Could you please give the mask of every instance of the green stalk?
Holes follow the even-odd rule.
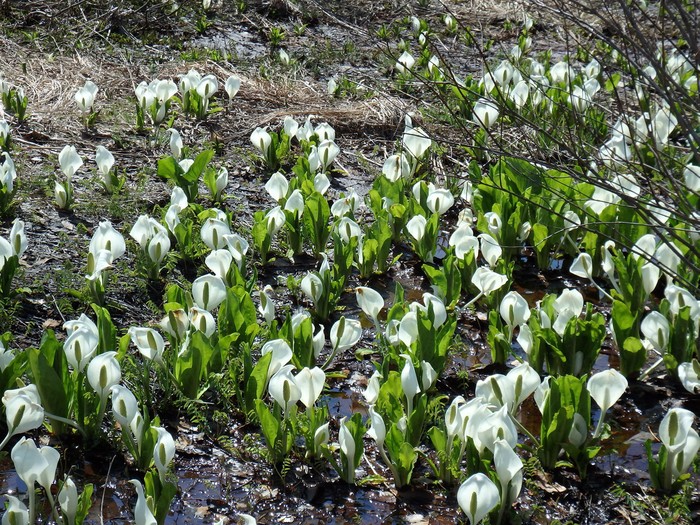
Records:
[[[381,456],[386,466],[388,466],[391,471],[395,481],[395,486],[396,484],[398,488],[397,482],[404,486],[403,480],[399,480],[399,475],[393,463],[388,458],[384,449],[383,442],[382,445],[378,447]]]
[[[0,450],[4,449],[5,446],[8,442],[12,436],[14,434],[12,434],[10,429],[8,429],[8,433],[0,444]]]
[[[70,419],[55,415],[45,411],[45,415],[48,419],[52,419],[58,421],[78,430],[84,438],[87,438],[87,434],[83,427],[77,422]]]
[[[100,396],[100,402],[98,415],[94,429],[96,430],[100,428],[103,421],[106,410],[108,395],[103,395],[105,396]]]
[[[35,525],[36,521],[36,496],[35,487],[28,487],[29,505],[29,522],[28,520],[29,525]]]
[[[84,387],[85,375],[79,372],[80,377],[78,378],[77,385],[77,400],[78,415],[77,420],[81,426],[85,424],[85,401],[83,391]]]
[[[57,512],[55,500],[50,490],[46,491],[47,499],[48,497],[51,508],[52,514],[57,525],[63,525],[63,522],[59,513]]]
[[[645,371],[641,373],[638,379],[640,381],[641,381],[646,378],[646,377],[663,363],[663,358],[659,359],[655,362]]]
[[[663,491],[670,492],[673,481],[672,470],[673,464],[675,460],[675,454],[672,455],[669,450],[667,453],[664,474]]]
[[[143,366],[143,387],[146,398],[146,404],[149,408],[151,405],[151,401],[150,378],[150,361],[147,365]]]
[[[595,439],[599,437],[600,432],[601,432],[603,427],[603,423],[605,419],[605,412],[601,412],[601,414],[598,422],[596,426],[595,431],[593,435],[593,439]]]
[[[328,366],[335,356],[337,352],[338,346],[338,344],[336,344],[332,352],[321,367],[324,371],[326,370]]]
[[[525,434],[536,446],[538,448],[540,447],[540,443],[538,439],[516,418],[511,414],[509,414],[511,419],[521,432]]]
[[[479,299],[485,295],[483,294],[485,293],[481,292],[466,304],[461,308],[464,310],[465,310]]]

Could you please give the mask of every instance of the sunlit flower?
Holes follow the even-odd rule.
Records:
[[[401,384],[407,403],[407,408],[406,413],[409,417],[413,410],[413,401],[416,395],[421,392],[416,372],[411,357],[405,353],[400,355],[404,360],[404,365],[401,372]]]
[[[655,349],[661,352],[664,352],[670,340],[670,327],[668,321],[664,315],[656,311],[654,311],[646,315],[641,324],[641,329],[642,333]]]
[[[15,389],[8,389],[3,393],[2,402],[5,408],[6,421],[8,431],[7,436],[3,442],[3,446],[11,436],[24,433],[37,428],[43,424],[45,414],[36,385],[31,384],[27,386]]]
[[[489,129],[494,124],[498,118],[500,113],[496,102],[481,97],[475,104],[473,110],[473,115],[472,120],[478,125],[485,129]]]
[[[527,322],[530,316],[530,310],[527,301],[516,291],[509,291],[503,298],[500,304],[499,311],[504,322],[511,327],[520,326]]]
[[[112,407],[115,420],[124,428],[128,428],[138,412],[138,402],[132,392],[126,387],[116,384],[111,389],[111,395]]]
[[[682,385],[687,390],[692,393],[697,393],[700,389],[700,364],[697,359],[694,359],[690,362],[681,363],[678,367],[678,375]]]
[[[213,310],[221,304],[226,299],[227,289],[225,284],[221,277],[211,274],[207,274],[196,279],[192,284],[192,294],[195,304],[202,309],[209,311]]]
[[[140,481],[136,479],[133,479],[129,481],[134,486],[137,493],[137,501],[134,510],[134,520],[136,525],[157,525],[157,522],[147,503],[146,496],[145,498],[143,487]]]
[[[118,384],[121,379],[121,368],[116,358],[117,353],[114,351],[109,351],[98,355],[93,358],[88,365],[87,370],[87,375],[88,381],[92,388],[100,397],[103,403],[106,402],[107,397],[111,394],[111,390],[114,385]]]
[[[406,129],[402,137],[403,150],[411,156],[416,161],[421,159],[425,155],[432,145],[432,141],[426,132],[421,127],[413,127],[415,128]]]
[[[75,173],[83,164],[83,160],[78,154],[76,148],[73,146],[65,146],[59,154],[59,164],[62,171],[68,178],[72,177]]]
[[[415,63],[415,59],[408,51],[404,51],[397,60],[395,66],[396,70],[400,73],[405,73],[411,70]]]
[[[267,156],[268,150],[272,142],[272,139],[269,133],[264,128],[258,127],[251,133],[250,139],[253,145],[263,156]]]
[[[224,88],[230,100],[234,98],[238,92],[241,85],[241,81],[239,77],[233,75],[228,77],[225,83]]]
[[[151,361],[162,362],[162,357],[164,349],[164,341],[161,335],[156,331],[150,328],[142,327],[131,327],[128,331],[131,341],[137,348],[143,357]]]
[[[154,447],[153,456],[154,462],[159,474],[162,483],[165,481],[168,470],[175,456],[175,443],[173,437],[167,430],[162,427],[154,427],[157,432],[157,440]]]
[[[75,93],[75,100],[81,113],[89,113],[92,109],[98,90],[98,86],[88,79],[83,86]]]
[[[376,324],[378,323],[378,316],[384,306],[384,300],[380,294],[374,289],[366,287],[356,287],[356,298],[358,305],[369,318]]]
[[[342,352],[354,346],[359,340],[362,334],[362,330],[360,322],[355,319],[348,319],[342,316],[341,319],[335,322],[331,328],[330,333],[330,339],[333,349],[338,352]]]
[[[297,373],[294,380],[300,391],[300,401],[308,408],[312,407],[318,399],[322,391],[325,384],[326,374],[321,368],[317,367],[311,368],[305,367]]]
[[[483,473],[476,473],[469,477],[461,484],[457,494],[457,500],[460,507],[467,516],[471,525],[476,525],[482,521],[498,504],[500,500],[498,487]]]

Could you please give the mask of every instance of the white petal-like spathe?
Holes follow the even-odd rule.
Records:
[[[381,415],[374,410],[374,406],[372,405],[368,408],[370,427],[366,435],[373,438],[377,444],[377,447],[382,448],[386,435],[386,425]]]
[[[270,134],[263,128],[257,127],[252,133],[250,139],[253,145],[258,151],[264,155],[266,155],[272,141]]]
[[[294,365],[285,365],[276,373],[271,377],[269,385],[269,391],[274,400],[280,405],[285,414],[300,400],[302,394],[300,389],[291,373]]]
[[[112,255],[113,259],[120,257],[125,253],[126,249],[124,238],[118,231],[114,229],[109,221],[101,221],[99,225],[92,237],[89,248],[90,253],[97,255],[100,250],[108,250]]]
[[[411,155],[414,159],[419,160],[424,156],[432,145],[432,141],[426,132],[421,127],[416,127],[405,131],[402,139],[404,151]]]
[[[391,182],[395,182],[402,178],[408,178],[410,175],[411,168],[405,156],[401,154],[396,154],[388,157],[383,165],[382,172],[385,177]]]
[[[261,355],[265,355],[268,353],[272,353],[271,361],[268,370],[268,379],[277,372],[292,359],[293,353],[288,343],[282,339],[277,339],[266,342],[261,349]]]
[[[473,121],[478,125],[485,129],[489,129],[496,121],[500,115],[498,106],[496,102],[491,100],[482,98],[475,103],[473,110]]]
[[[416,215],[412,217],[406,225],[406,228],[408,232],[414,240],[420,242],[425,234],[426,224],[427,226],[427,221],[425,217],[421,215]]]
[[[107,175],[110,171],[114,165],[115,161],[113,154],[103,146],[99,145],[96,149],[95,161],[98,167],[98,171],[103,175]]]
[[[133,479],[129,481],[135,486],[137,494],[137,501],[134,510],[134,517],[135,525],[157,525],[157,522],[147,503],[142,484],[139,480]]]
[[[279,172],[275,172],[265,185],[265,189],[272,198],[279,203],[282,199],[286,198],[288,190],[289,183],[284,175]]]
[[[162,362],[162,356],[164,349],[164,341],[162,337],[158,332],[151,328],[143,327],[131,327],[128,331],[131,341],[137,348],[143,357],[149,360],[154,360],[158,362]]]
[[[109,351],[98,355],[91,360],[87,368],[87,375],[88,381],[93,389],[102,399],[106,399],[111,392],[111,388],[121,380],[121,369],[119,363],[116,358],[117,353],[113,351]]]
[[[655,349],[664,352],[670,340],[670,326],[668,321],[661,313],[654,311],[645,316],[641,324],[641,329],[642,333],[645,337],[652,345]]]
[[[572,274],[585,279],[592,279],[593,275],[593,262],[591,256],[587,253],[583,252],[578,255],[574,260],[571,265],[569,270]]]
[[[200,234],[203,241],[211,250],[225,248],[226,244],[225,236],[230,235],[231,231],[227,223],[219,219],[209,218],[204,223],[201,228]]]
[[[467,516],[471,525],[476,525],[482,521],[498,504],[500,500],[499,491],[496,485],[483,473],[478,473],[469,477],[460,487],[457,494],[457,500],[460,507]]]
[[[132,392],[124,386],[120,385],[114,385],[111,390],[111,398],[114,417],[123,428],[128,428],[138,412],[138,402]]]
[[[437,188],[429,192],[426,203],[429,210],[434,213],[443,214],[454,204],[454,198],[449,190],[441,188]]]
[[[5,407],[5,409],[8,432],[12,435],[20,434],[37,428],[41,426],[44,420],[44,410],[41,404],[40,397],[36,385],[32,384],[21,388],[6,390],[3,395],[2,402]]]
[[[500,288],[508,282],[507,276],[493,271],[486,267],[483,266],[476,269],[472,277],[471,281],[479,290],[484,295],[488,295]]]
[[[697,359],[694,359],[690,362],[681,363],[678,367],[678,376],[684,388],[692,393],[696,393],[700,391],[700,364]]]
[[[659,426],[659,437],[668,450],[670,454],[674,454],[682,448],[691,429],[695,418],[695,414],[689,410],[681,408],[673,408],[666,413]]]
[[[404,394],[407,399],[407,414],[409,417],[412,410],[414,396],[421,392],[421,389],[419,385],[417,375],[411,357],[406,354],[401,354],[401,356],[404,360],[404,365],[401,372],[401,383]]]
[[[483,233],[478,236],[478,238],[482,255],[490,267],[493,268],[501,257],[502,253],[502,248],[496,239],[490,235]]]
[[[326,377],[325,373],[321,368],[317,367],[310,369],[306,367],[299,371],[295,378],[295,381],[300,390],[300,401],[308,408],[312,407],[318,399],[324,387]]]
[[[161,481],[165,480],[169,467],[173,460],[175,455],[175,443],[173,437],[167,430],[162,427],[155,427],[158,437],[154,449],[153,457],[155,465],[159,473]]]
[[[627,379],[615,369],[609,369],[592,375],[588,381],[587,386],[591,396],[597,403],[603,413],[615,404],[624,393],[628,385]]]
[[[233,99],[238,92],[241,85],[241,81],[239,77],[233,75],[228,77],[225,83],[224,87],[229,99]]]
[[[59,164],[64,174],[68,177],[72,177],[77,170],[83,165],[83,159],[79,156],[75,147],[66,145],[59,154]]]
[[[362,333],[362,328],[360,322],[355,319],[348,319],[342,316],[339,321],[335,322],[331,328],[330,335],[331,346],[338,351],[341,352],[355,345],[361,337]]]
[[[516,291],[511,291],[504,296],[499,307],[499,311],[502,318],[507,325],[513,327],[522,325],[527,322],[530,317],[530,309],[526,300]]]
[[[371,288],[365,287],[356,287],[356,299],[358,304],[365,314],[376,323],[378,320],[378,316],[384,306],[384,300],[379,292]]]
[[[220,305],[226,299],[227,289],[225,284],[221,278],[213,274],[209,274],[200,277],[195,280],[192,285],[192,294],[196,305],[205,310],[211,311]]]
[[[541,382],[539,374],[526,362],[510,370],[506,376],[513,385],[514,395],[514,407],[518,407],[523,401],[537,390]]]
[[[320,278],[314,273],[309,273],[302,279],[300,287],[303,293],[315,304],[321,299],[323,292],[324,294],[323,284]]]

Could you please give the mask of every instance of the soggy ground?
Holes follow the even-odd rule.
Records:
[[[0,15],[0,72],[27,91],[30,117],[15,135],[19,190],[14,215],[25,221],[30,245],[16,283],[20,296],[0,306],[0,327],[12,332],[15,349],[38,345],[44,328],[60,330],[63,322],[89,310],[80,293],[85,271],[84,252],[99,221],[109,217],[115,227],[126,234],[138,215],[168,206],[170,187],[155,175],[156,160],[167,151],[166,133],[156,137],[134,133],[133,88],[144,79],[177,78],[191,68],[214,74],[222,81],[233,72],[242,78],[241,90],[232,103],[219,99],[221,110],[202,122],[178,115],[173,123],[193,149],[203,145],[217,149],[216,166],[226,166],[231,174],[225,205],[236,217],[235,229],[246,235],[252,226],[252,213],[271,204],[262,188],[267,178],[251,149],[248,136],[256,126],[279,126],[285,114],[334,125],[342,152],[330,192],[334,197],[352,188],[363,196],[403,131],[403,115],[411,112],[417,119],[431,102],[417,86],[390,83],[398,39],[411,37],[405,26],[384,43],[376,32],[414,14],[438,26],[445,11],[439,2],[273,0],[269,2],[251,1],[239,12],[234,2],[225,1],[204,14],[198,4],[185,1],[177,15],[166,14],[160,2],[60,2],[51,0],[5,1],[6,13]],[[454,523],[464,519],[453,492],[435,484],[425,471],[416,473],[411,490],[397,492],[391,483],[346,486],[323,464],[305,466],[296,461],[282,483],[258,453],[263,442],[240,414],[194,422],[188,412],[174,408],[161,416],[177,437],[176,469],[180,491],[168,522],[172,524],[212,523],[220,518],[235,520],[239,511],[255,515],[260,523]],[[650,486],[643,444],[668,408],[680,405],[700,413],[699,401],[660,377],[644,384],[634,383],[609,417],[614,429],[609,448],[597,458],[585,485],[567,468],[553,475],[526,466],[525,485],[516,507],[521,523],[627,524],[661,523],[673,516],[678,524],[700,521],[700,490],[697,479],[688,498],[690,512],[680,513],[682,501],[657,499]],[[77,459],[75,474],[96,485],[92,522],[128,523],[133,502],[130,467],[116,451],[84,453],[66,442],[66,463]],[[471,394],[477,379],[498,370],[491,366],[484,335],[489,325],[483,313],[461,313],[457,346],[438,387],[449,396]],[[118,330],[159,320],[162,292],[148,287],[133,272],[134,250],[124,258],[107,290],[108,304]],[[506,48],[513,42],[527,2],[478,1],[445,3],[483,39]],[[326,398],[332,417],[366,410],[360,393],[372,371],[372,354],[339,356],[333,368],[343,378],[331,379]],[[72,143],[87,160],[75,180],[76,204],[73,212],[59,212],[52,204],[58,151]],[[543,274],[525,265],[515,283],[532,304],[547,291],[583,286],[561,270]],[[93,166],[95,146],[102,144],[112,151],[128,180],[121,194],[111,197],[100,191]],[[411,292],[429,289],[409,251],[387,276],[370,283],[388,297],[396,280]],[[479,54],[453,36],[443,35],[439,50],[459,75],[480,71]],[[84,132],[72,95],[89,78],[100,87],[96,106],[100,112],[94,131]],[[262,282],[274,284],[288,274],[301,275],[316,265],[310,257],[291,262],[282,257],[259,273]],[[449,177],[461,172],[459,148],[448,147],[444,156],[435,160],[435,169]],[[0,460],[0,495],[17,489],[20,483],[7,456]],[[539,27],[537,45],[563,50],[559,29],[545,21]],[[366,474],[388,474],[368,439],[367,456],[359,468]],[[348,80],[346,96],[329,97],[326,86],[329,79]],[[522,421],[526,427],[539,428],[537,410],[532,402],[523,408]],[[198,271],[179,262],[171,268],[171,278],[190,277]],[[616,359],[608,347],[600,356],[600,369]],[[435,126],[435,134],[455,141],[455,131]],[[284,48],[292,60],[287,66],[278,59],[278,48]],[[277,47],[270,34],[281,29],[285,35]],[[9,232],[12,216],[0,222],[1,233]],[[346,314],[360,314],[353,301],[348,300]],[[370,349],[372,340],[365,339],[360,346]],[[296,308],[296,298],[283,297]]]

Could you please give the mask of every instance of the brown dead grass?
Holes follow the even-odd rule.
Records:
[[[10,83],[23,87],[29,100],[28,111],[33,129],[40,128],[49,140],[66,140],[80,136],[82,126],[74,98],[75,91],[89,78],[101,88],[94,107],[103,112],[115,103],[126,104],[128,99],[133,97],[133,89],[142,81],[149,81],[155,78],[172,78],[175,82],[191,68],[216,75],[222,84],[230,74],[241,76],[242,86],[232,105],[242,118],[236,119],[238,124],[247,123],[239,133],[246,134],[257,126],[276,125],[288,114],[300,120],[311,114],[315,120],[327,120],[340,131],[363,133],[369,130],[387,133],[395,129],[408,109],[406,101],[389,95],[363,100],[340,100],[332,98],[325,92],[325,86],[307,81],[272,81],[243,75],[214,62],[204,61],[186,64],[182,61],[170,61],[162,65],[155,74],[148,74],[145,67],[118,62],[114,56],[106,57],[92,53],[57,56],[28,52],[26,48],[0,35],[0,44],[7,52],[0,54],[0,71]],[[123,115],[121,121],[104,122],[97,127],[134,127],[130,108],[128,115]],[[221,104],[229,108],[222,88],[219,95]]]

